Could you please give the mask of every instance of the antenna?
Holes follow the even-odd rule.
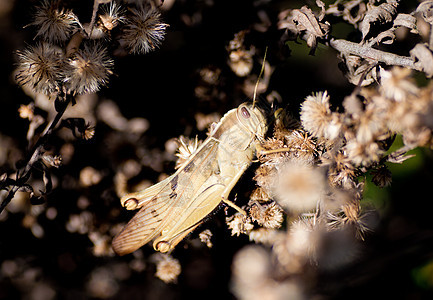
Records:
[[[266,59],[268,47],[266,47],[262,64],[261,70],[259,75],[254,89],[253,102],[253,108],[255,107],[257,91],[258,85],[260,81],[260,79],[264,72]]]

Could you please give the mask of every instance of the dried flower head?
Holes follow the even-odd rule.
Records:
[[[328,181],[331,186],[340,186],[344,188],[352,188],[356,177],[356,169],[351,162],[351,160],[344,153],[340,152],[338,154],[328,157],[328,155],[322,155],[322,165],[328,167]]]
[[[127,22],[123,29],[123,34],[120,43],[132,53],[140,54],[144,54],[154,50],[160,46],[165,36],[168,25],[161,21],[161,15],[157,9],[147,9],[143,7],[135,9],[131,10],[132,15],[127,20]]]
[[[299,159],[308,163],[312,163],[317,155],[317,147],[316,143],[310,135],[306,131],[302,130],[294,130],[289,134],[285,136],[286,141],[286,145],[290,150],[291,157],[294,158]]]
[[[236,75],[240,77],[244,77],[248,75],[251,71],[253,67],[253,65],[252,52],[241,49],[240,49],[230,52],[229,57],[229,65],[232,70]]]
[[[377,113],[375,109],[371,109],[369,105],[367,109],[359,115],[359,118],[356,123],[357,127],[356,138],[358,142],[363,143],[368,143],[372,141],[383,133],[386,128],[383,123],[384,121],[382,117]]]
[[[320,170],[311,166],[297,162],[293,162],[289,161],[279,167],[278,171],[273,176],[272,182],[274,183],[271,187],[271,193],[276,202],[284,208],[285,210],[300,213],[310,211],[316,208],[318,202],[321,198],[326,188],[324,176]]]
[[[60,48],[55,46],[43,43],[40,43],[23,51],[18,51],[18,67],[16,71],[16,80],[19,85],[28,86],[36,92],[48,95],[58,92],[59,88],[59,82],[62,64],[63,62],[63,54]]]
[[[355,140],[350,140],[346,146],[348,156],[352,163],[356,166],[365,165],[363,166],[368,166],[375,162],[379,161],[383,151],[376,142],[366,143],[360,143]]]
[[[255,189],[250,196],[250,199],[254,201],[254,200],[257,201],[261,202],[264,201],[269,201],[270,199],[269,195],[266,192],[263,188],[259,187]]]
[[[50,166],[57,168],[62,164],[62,157],[59,155],[57,155],[53,156],[48,154],[44,154],[42,157],[42,161],[43,161],[45,165]]]
[[[20,117],[24,119],[29,119],[30,121],[33,119],[34,115],[34,104],[32,101],[31,103],[27,105],[21,104],[18,110],[19,114]]]
[[[102,174],[97,170],[90,166],[87,166],[82,169],[80,173],[80,183],[82,186],[87,187],[95,185],[99,183],[100,182],[102,178]]]
[[[379,187],[383,188],[388,186],[391,185],[392,179],[392,175],[390,170],[385,166],[382,166],[376,170],[373,170],[372,173],[373,177],[372,178],[372,182]]]
[[[177,169],[183,166],[184,163],[188,161],[189,157],[195,152],[202,143],[202,141],[199,141],[197,136],[193,139],[189,139],[183,136],[180,136],[178,140],[178,144],[179,146],[177,151],[176,156],[178,156],[178,160],[176,162],[175,168]]]
[[[102,14],[99,15],[100,20],[103,26],[106,30],[110,31],[116,27],[119,23],[123,23],[125,22],[124,11],[122,7],[114,1],[111,1],[108,5],[104,5],[102,9]]]
[[[330,107],[329,100],[330,98],[325,90],[325,92],[319,92],[314,95],[307,96],[305,100],[301,106],[301,119],[303,127],[308,131],[315,137],[324,137],[328,139],[335,139],[339,135],[340,129],[342,125],[339,119],[339,115],[331,112]]]
[[[303,299],[302,290],[300,284],[289,281],[277,281],[273,276],[273,266],[271,262],[270,255],[266,250],[258,246],[250,246],[242,249],[234,256],[232,267],[233,273],[232,282],[232,290],[236,297],[241,300],[280,299]]]
[[[380,91],[386,98],[394,100],[398,102],[405,101],[410,96],[418,94],[419,90],[411,76],[412,73],[410,69],[406,68],[394,67],[391,71],[387,71],[382,68],[380,73],[381,79]]]
[[[41,5],[37,9],[33,22],[28,25],[35,25],[39,28],[35,37],[40,36],[50,42],[61,42],[67,40],[75,29],[80,26],[79,20],[73,12],[60,6],[60,1],[54,0],[44,0]]]
[[[252,230],[254,226],[251,222],[250,218],[246,217],[242,213],[238,212],[237,213],[230,217],[226,218],[226,223],[231,231],[231,235],[234,236],[234,235],[238,236],[241,234],[246,234]]]
[[[84,132],[82,137],[86,140],[89,140],[93,138],[95,134],[95,127],[90,124],[86,124],[85,127]]]
[[[370,231],[369,226],[365,219],[366,215],[362,211],[360,205],[358,201],[351,201],[353,202],[342,206],[340,210],[334,213],[328,211],[326,216],[328,220],[327,227],[332,230],[343,229],[347,227],[347,225],[351,226],[355,233],[356,238],[360,239],[364,239],[365,234]]]
[[[314,257],[317,241],[317,236],[315,233],[315,227],[311,219],[298,219],[292,223],[290,229],[284,237],[276,240],[272,249],[279,263],[287,273],[292,274],[301,272],[305,264]]]
[[[169,255],[161,255],[161,258],[157,261],[156,270],[155,276],[157,277],[166,283],[172,283],[177,281],[177,277],[178,277],[181,271],[181,266],[178,260],[174,258]]]
[[[232,265],[233,273],[237,280],[240,280],[239,285],[241,283],[253,285],[258,284],[263,281],[263,279],[267,277],[270,271],[270,261],[269,256],[265,249],[256,245],[246,247],[241,250],[234,256]]]
[[[267,204],[262,205],[256,201],[253,201],[249,212],[252,220],[257,222],[260,225],[266,228],[280,228],[283,221],[283,211],[275,202],[271,202]]]
[[[203,231],[199,234],[200,241],[205,244],[206,244],[207,247],[210,248],[213,246],[211,239],[212,237],[212,232],[208,229],[207,229]]]
[[[279,231],[274,229],[266,228],[259,228],[252,230],[249,234],[249,239],[250,241],[254,241],[256,243],[261,243],[267,245],[273,245],[280,237],[282,233]]]
[[[92,45],[86,44],[83,49],[78,50],[71,59],[68,60],[67,67],[65,68],[63,81],[70,92],[76,94],[92,93],[98,91],[100,87],[106,85],[109,77],[112,73],[111,69],[113,65],[113,60],[109,57],[106,49],[97,44]]]

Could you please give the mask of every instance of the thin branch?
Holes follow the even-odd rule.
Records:
[[[423,71],[420,67],[415,64],[414,60],[410,57],[400,56],[392,53],[386,52],[379,50],[363,45],[355,43],[340,39],[331,39],[329,43],[330,46],[339,52],[357,55],[361,57],[378,61],[384,63],[388,65],[393,65],[405,67],[419,71]]]

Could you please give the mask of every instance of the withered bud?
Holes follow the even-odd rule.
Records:
[[[88,140],[92,139],[95,133],[95,127],[90,125],[91,124],[87,124],[83,134],[83,138],[86,140]]]
[[[20,117],[24,119],[32,120],[34,116],[34,103],[32,102],[31,104],[25,105],[21,104],[18,110],[19,114]]]
[[[392,181],[392,174],[390,170],[385,166],[383,166],[378,169],[371,172],[373,176],[372,178],[372,182],[376,185],[381,188],[386,187],[390,185]]]
[[[59,155],[57,155],[53,156],[48,154],[44,154],[42,157],[44,164],[50,166],[57,168],[62,164],[62,157]]]

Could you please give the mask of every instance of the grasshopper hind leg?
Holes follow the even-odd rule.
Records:
[[[245,216],[247,215],[245,211],[246,210],[244,210],[238,206],[233,202],[223,197],[222,198],[222,202],[231,207],[235,209],[239,212]]]
[[[161,253],[165,253],[173,250],[177,244],[181,241],[189,234],[193,231],[200,225],[204,222],[202,221],[201,221],[175,236],[169,239],[163,240],[163,235],[158,238],[153,242],[153,246],[156,251],[160,251]]]

